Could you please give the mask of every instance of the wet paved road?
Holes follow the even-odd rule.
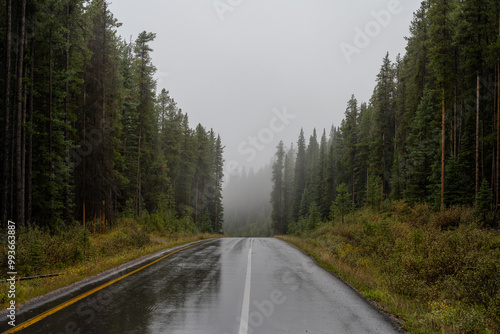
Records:
[[[176,253],[36,322],[18,333],[84,333],[186,333],[212,334],[336,333],[398,333],[391,323],[343,283],[315,265],[307,256],[280,240],[269,238],[242,239],[238,238],[227,238],[211,241]],[[1,329],[5,329],[3,321]]]

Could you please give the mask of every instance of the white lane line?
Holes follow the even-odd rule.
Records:
[[[250,301],[250,292],[251,270],[251,259],[253,239],[251,239],[250,244],[247,263],[247,268],[245,286],[243,300],[242,311],[241,315],[240,320],[239,334],[247,334],[248,332],[249,305]]]

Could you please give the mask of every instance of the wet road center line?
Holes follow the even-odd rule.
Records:
[[[243,300],[241,317],[239,330],[238,334],[248,334],[249,305],[250,301],[250,294],[251,272],[251,260],[253,240],[252,238],[250,241],[250,246],[248,255],[247,266],[246,278],[244,292]]]

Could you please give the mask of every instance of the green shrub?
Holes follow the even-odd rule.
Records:
[[[465,207],[455,206],[439,212],[431,216],[430,223],[436,227],[443,229],[455,228],[463,224],[469,224],[475,222],[475,218],[470,209]]]

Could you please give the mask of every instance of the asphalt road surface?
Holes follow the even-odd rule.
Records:
[[[19,321],[25,321],[49,309],[51,314],[32,320],[31,324],[18,333],[60,334],[65,333],[142,333],[236,334],[321,333],[400,333],[387,318],[374,309],[353,290],[327,272],[316,266],[312,260],[301,252],[281,240],[270,238],[222,238],[181,250],[146,267],[117,280],[105,287],[99,286],[83,298],[81,290],[67,306],[59,300],[57,305],[46,305],[19,316]],[[1,329],[6,329],[4,320]]]

